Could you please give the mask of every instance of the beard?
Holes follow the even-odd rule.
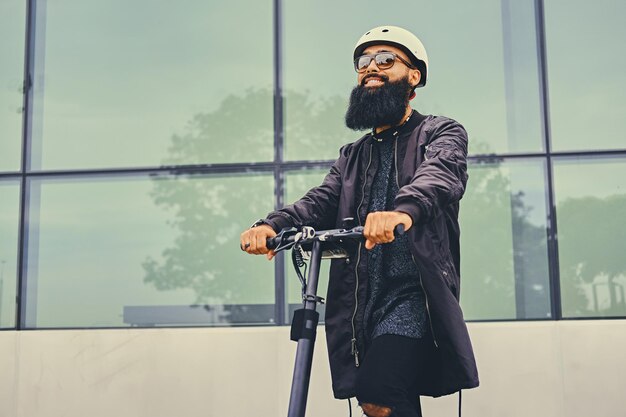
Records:
[[[385,83],[379,87],[365,87],[362,85],[358,85],[352,90],[347,111],[345,117],[345,122],[347,127],[353,130],[363,130],[386,126],[394,126],[400,124],[405,114],[413,89],[408,80],[407,76],[395,82],[389,82],[387,77],[378,75]]]

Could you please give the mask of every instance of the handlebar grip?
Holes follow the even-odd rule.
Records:
[[[395,227],[394,231],[394,235],[396,236],[400,236],[404,234],[405,232],[404,224],[399,224]],[[358,226],[351,229],[355,232],[359,233],[363,233],[364,229],[364,226]]]
[[[277,241],[276,237],[272,237],[274,238],[267,238],[266,241],[266,247],[271,250],[276,248],[277,247],[279,242]]]

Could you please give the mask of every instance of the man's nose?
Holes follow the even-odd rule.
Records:
[[[379,71],[379,69],[375,62],[375,59],[372,59],[366,69],[366,73],[377,72]]]

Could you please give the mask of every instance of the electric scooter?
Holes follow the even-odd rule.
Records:
[[[292,228],[286,228],[273,238],[267,239],[267,247],[277,253],[283,251],[291,249],[295,269],[302,285],[303,308],[295,311],[291,328],[291,339],[298,342],[288,410],[288,417],[304,417],[306,408],[316,331],[319,320],[319,314],[316,310],[318,305],[323,303],[324,299],[317,295],[317,289],[320,269],[321,259],[344,258],[348,257],[347,244],[364,240],[362,225],[348,229],[338,229],[317,231],[311,227],[305,226],[300,229]],[[305,259],[309,258],[308,276],[306,280],[299,269],[304,266],[306,271]],[[396,236],[405,232],[403,225],[397,225],[395,232]],[[348,221],[353,219],[344,219]]]

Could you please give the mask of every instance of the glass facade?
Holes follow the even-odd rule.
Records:
[[[626,36],[622,18],[626,12],[626,3],[622,1],[602,0],[591,2],[582,0],[566,1],[546,0],[546,38],[550,101],[550,113],[553,149],[583,151],[603,149],[626,149],[623,133],[626,128],[626,92],[623,69],[626,65],[626,56],[619,52],[618,41]],[[586,28],[582,31],[581,24]]]
[[[272,207],[272,177],[267,175],[225,177],[194,175],[181,177],[155,176],[151,178],[137,176],[39,179],[30,180],[29,239],[27,273],[27,299],[37,300],[26,305],[26,327],[109,327],[125,325],[226,324],[243,320],[241,312],[232,310],[234,305],[274,304],[272,269],[270,263],[259,265],[253,257],[242,257],[238,247],[239,231],[248,226],[245,220],[254,217],[257,210],[269,211]],[[255,322],[272,323],[273,315],[253,317]]]
[[[406,0],[394,2],[394,7],[380,7],[380,2],[355,0],[336,2],[325,0],[313,3],[303,2],[285,2],[284,42],[285,46],[285,158],[295,160],[336,158],[336,148],[344,143],[353,141],[360,135],[345,128],[343,120],[349,94],[355,83],[356,74],[352,68],[352,53],[356,40],[370,28],[389,22],[417,33],[427,48],[430,68],[426,88],[417,91],[413,106],[424,114],[443,114],[461,121],[471,134],[470,152],[476,154],[542,151],[541,121],[539,87],[539,69],[536,50],[534,1],[493,0],[470,2],[447,0],[437,2]],[[361,10],[377,10],[356,18],[353,13]],[[428,13],[418,13],[426,8]]]
[[[558,217],[560,278],[563,308],[563,316],[568,317],[626,317],[626,259],[623,255],[626,232],[626,188],[622,174],[626,174],[626,157],[595,159],[579,157],[561,160],[555,163],[555,193]]]
[[[23,1],[10,0],[0,2],[0,149],[0,172],[7,171],[19,171],[21,163],[21,145],[23,94],[24,64],[24,39],[26,16],[26,7]]]
[[[471,4],[450,0],[436,2],[402,0],[388,9],[372,1],[302,2],[244,0],[227,3],[188,1],[184,6],[166,1],[103,2],[1,1],[0,6],[0,328],[84,328],[103,327],[286,324],[291,310],[300,303],[300,287],[288,256],[280,256],[276,263],[242,254],[238,246],[241,230],[276,207],[291,203],[321,181],[341,147],[364,133],[349,131],[343,122],[347,101],[356,79],[351,60],[354,43],[367,29],[387,23],[405,27],[419,35],[429,54],[428,82],[411,104],[423,114],[442,114],[460,121],[470,134],[469,184],[461,204],[462,262],[461,302],[467,320],[530,320],[593,317],[626,317],[626,269],[619,250],[626,237],[623,180],[626,150],[619,131],[624,125],[623,56],[617,53],[625,30],[618,20],[625,8],[617,1],[489,0]],[[328,263],[323,263],[319,294],[326,293]]]
[[[545,168],[542,160],[527,160],[471,164],[469,168],[470,179],[468,189],[461,203],[461,243],[462,253],[461,276],[461,302],[466,319],[473,320],[514,319],[541,319],[551,317],[547,238],[546,232],[547,208],[545,186]]]
[[[19,204],[20,188],[19,181],[15,180],[0,180],[0,292],[0,328],[15,328],[16,297],[18,270],[18,256]]]
[[[114,0],[98,2],[36,2],[39,9],[37,28],[46,34],[38,37],[34,62],[35,89],[42,95],[33,105],[33,123],[39,127],[32,138],[31,168],[36,169],[76,169],[268,161],[272,159],[272,2],[240,1],[221,3],[192,0],[182,5],[168,1],[141,0],[130,2]],[[255,47],[245,47],[253,38]]]

